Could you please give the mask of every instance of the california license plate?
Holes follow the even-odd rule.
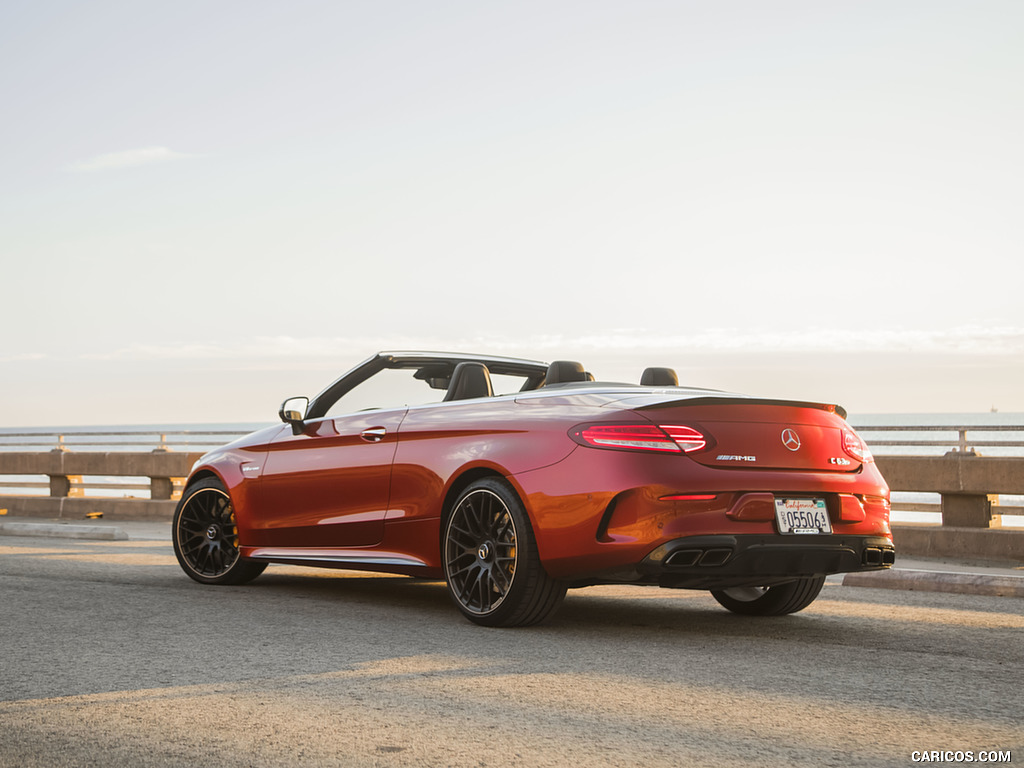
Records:
[[[780,534],[830,534],[832,531],[825,500],[818,498],[788,498],[776,497],[775,501],[777,525]]]

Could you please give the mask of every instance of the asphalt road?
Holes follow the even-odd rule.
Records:
[[[829,583],[817,603],[795,616],[757,620],[730,615],[705,593],[605,586],[571,593],[558,616],[541,628],[486,630],[467,623],[450,604],[442,584],[403,578],[274,566],[248,587],[202,587],[181,574],[165,541],[87,541],[0,536],[0,766],[666,766],[912,766],[915,750],[1011,751],[1015,763],[1024,762],[1024,599],[869,589]]]

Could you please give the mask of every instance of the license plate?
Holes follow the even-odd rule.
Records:
[[[830,534],[832,531],[825,500],[816,498],[786,498],[776,497],[775,501],[777,525],[780,534]]]

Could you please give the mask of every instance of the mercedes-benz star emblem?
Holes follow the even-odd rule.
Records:
[[[785,447],[791,451],[795,451],[799,449],[801,444],[799,437],[793,429],[787,428],[781,433],[782,441]]]

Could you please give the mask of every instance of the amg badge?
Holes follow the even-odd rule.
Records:
[[[716,460],[721,461],[739,461],[756,462],[756,456],[732,455],[719,455]]]

